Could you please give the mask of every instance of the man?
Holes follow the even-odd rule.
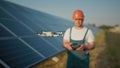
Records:
[[[94,44],[94,36],[92,32],[89,28],[83,26],[84,16],[83,12],[81,11],[83,10],[75,10],[73,13],[73,17],[72,17],[74,22],[74,26],[72,28],[68,28],[65,33],[63,39],[63,47],[67,49],[68,58],[67,61],[67,68],[89,68],[89,54],[88,50],[92,50],[93,49],[95,45]]]

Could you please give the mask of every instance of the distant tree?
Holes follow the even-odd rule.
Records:
[[[98,27],[101,29],[108,30],[114,27],[106,25],[102,25]]]
[[[115,27],[118,27],[120,25],[116,24]]]

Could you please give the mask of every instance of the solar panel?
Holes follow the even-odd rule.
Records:
[[[0,8],[0,19],[10,19],[11,17],[4,12],[1,8],[1,5]]]
[[[37,62],[43,59],[44,57],[41,56],[35,52],[30,48],[28,47],[23,43],[19,40],[17,39],[10,39],[6,40],[0,40],[0,57],[5,63],[6,61],[6,65],[7,64],[12,68],[16,68],[17,67],[22,68],[27,66],[31,64],[32,63]]]
[[[6,68],[1,64],[0,64],[0,68]]]
[[[62,51],[64,50],[62,46],[61,47],[62,43],[61,40],[63,40],[59,37],[54,37],[56,38],[48,37],[43,38],[50,43],[51,41],[53,45],[51,45],[57,48],[57,50]]]
[[[62,39],[59,37],[43,37],[37,36],[36,32],[37,33],[38,33],[42,31],[50,31],[52,32],[66,30],[64,29],[68,27],[62,27],[66,24],[62,24],[65,22],[70,22],[66,20],[64,21],[62,21],[62,18],[57,18],[51,15],[41,12],[36,11],[31,9],[14,4],[6,1],[1,1],[2,4],[0,4],[0,15],[1,13],[0,20],[0,64],[2,64],[1,66],[14,68],[18,68],[29,67],[48,58],[53,56],[63,51],[65,49],[60,45],[61,41],[57,39]],[[57,24],[58,20],[60,24],[58,26]],[[61,20],[61,24],[60,22]]]
[[[19,36],[30,35],[34,34],[32,33],[34,32],[32,32],[24,26],[16,21],[12,20],[14,21],[8,20],[1,20],[1,23],[13,32]],[[17,26],[17,30],[16,28]]]
[[[38,37],[33,37],[29,38],[21,38],[25,41],[35,49],[45,56],[48,57],[57,53],[58,53],[58,50],[53,46],[50,45],[54,45],[50,42],[47,42],[49,41],[42,39],[44,38]],[[55,40],[55,42],[56,42],[56,41]]]
[[[22,23],[23,23],[28,26],[33,30],[37,32],[44,30],[43,29],[43,28],[39,26],[42,26],[36,23],[36,22],[40,23],[41,22],[34,19],[36,19],[34,14],[32,13],[29,12],[31,11],[27,11],[22,7],[18,5],[14,4],[8,4],[12,7],[11,8],[15,9],[13,10],[21,13],[17,14],[19,13],[13,13],[14,16],[18,18],[18,19],[22,21]],[[39,19],[41,18],[39,17],[38,17]],[[11,11],[11,13],[12,13],[12,12]],[[37,16],[37,15],[36,14],[36,16]],[[34,18],[33,19],[33,17],[34,17]]]
[[[72,25],[68,23],[72,22],[64,19],[61,19],[57,17],[47,14],[46,14],[42,12],[40,12],[30,9],[24,7],[24,8],[18,5],[11,3],[13,4],[9,3],[5,3],[10,6],[5,6],[4,12],[5,11],[14,18],[23,22],[20,23],[24,23],[25,26],[31,27],[31,28],[33,32],[36,31],[36,32],[43,31],[43,30],[46,31],[50,30],[51,31],[60,31],[65,30],[68,26]],[[11,7],[12,9],[13,10],[10,9]],[[15,13],[18,12],[20,13]],[[64,24],[67,23],[69,24]],[[57,29],[52,29],[55,28]],[[48,28],[45,28],[46,27]]]
[[[13,37],[13,35],[11,34],[0,25],[0,38],[9,37]]]
[[[25,18],[19,14],[19,11],[13,10],[15,9],[11,7],[9,3],[8,1],[8,3],[6,2],[3,4],[2,4],[1,8],[0,9],[1,9],[13,19],[15,19],[11,21],[15,21],[14,20],[16,21],[27,28],[28,29],[32,32],[33,32],[35,31],[30,28],[30,27],[23,23],[24,22],[20,20],[19,17],[22,18],[22,17]],[[3,8],[3,6],[4,6],[4,7]],[[11,9],[12,9],[12,10],[11,11]],[[11,19],[10,18],[10,20],[11,20]]]

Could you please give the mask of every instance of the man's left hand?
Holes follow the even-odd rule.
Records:
[[[76,49],[77,50],[83,51],[85,49],[85,45],[83,44],[78,45],[81,46]]]

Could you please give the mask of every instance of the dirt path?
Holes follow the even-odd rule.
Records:
[[[90,68],[110,68],[108,66],[108,62],[106,56],[105,58],[106,54],[106,50],[105,52],[106,46],[105,37],[105,33],[106,32],[102,31],[101,32],[97,34],[95,38],[96,42],[96,46],[94,50],[90,51],[91,58],[90,59]]]

